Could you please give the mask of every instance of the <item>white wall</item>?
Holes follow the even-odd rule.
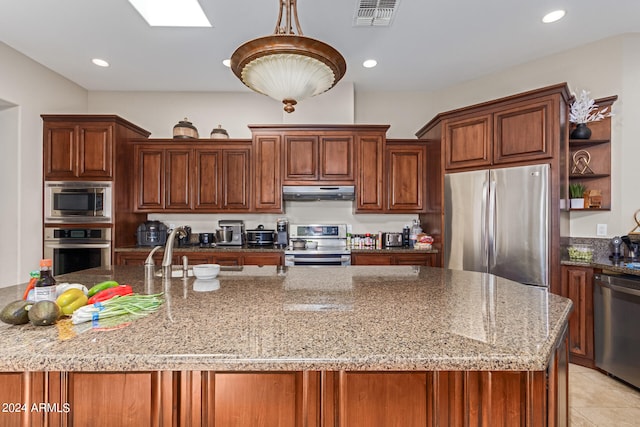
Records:
[[[208,138],[211,131],[219,125],[226,129],[231,138],[252,138],[248,124],[273,124],[288,123],[317,124],[321,123],[342,124],[353,124],[353,83],[341,82],[330,91],[317,97],[302,101],[296,107],[296,111],[290,114],[283,111],[282,104],[266,96],[251,92],[123,92],[93,91],[89,93],[88,102],[89,111],[93,114],[116,114],[151,132],[151,138],[171,138],[174,125],[186,117],[198,130],[200,138]]]
[[[2,114],[0,135],[3,159],[0,171],[0,194],[12,197],[6,202],[3,196],[0,206],[0,220],[3,230],[10,230],[9,235],[2,234],[3,257],[8,253],[11,261],[2,261],[0,272],[0,287],[28,281],[30,271],[38,268],[42,252],[42,125],[40,113],[87,113],[87,91],[54,73],[0,42],[0,105],[13,107],[4,110]]]

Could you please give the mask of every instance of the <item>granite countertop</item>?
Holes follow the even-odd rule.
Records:
[[[58,276],[58,282],[76,282],[88,286],[109,279],[131,284],[138,293],[165,292],[166,302],[156,313],[113,328],[92,328],[91,322],[73,326],[66,320],[48,327],[0,325],[0,371],[137,371],[160,370],[225,370],[230,371],[311,370],[545,370],[555,345],[567,324],[572,305],[570,300],[548,293],[546,289],[522,285],[490,274],[411,266],[359,267],[301,267],[251,266],[223,268],[216,280],[144,278],[144,267],[116,266],[107,269],[95,269]],[[0,289],[0,306],[20,298],[25,288],[24,284]]]

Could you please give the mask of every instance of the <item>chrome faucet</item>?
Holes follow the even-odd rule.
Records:
[[[183,226],[176,226],[171,232],[168,237],[164,252],[162,264],[163,275],[166,277],[171,277],[172,259],[173,248],[176,235],[186,236],[186,232]]]

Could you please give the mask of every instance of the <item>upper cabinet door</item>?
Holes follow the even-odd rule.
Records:
[[[383,180],[384,155],[384,134],[373,134],[371,135],[359,135],[357,138],[357,144],[358,170],[356,186],[356,212],[360,213],[367,212],[381,213],[385,209]]]
[[[315,181],[319,179],[318,162],[318,137],[314,135],[285,135],[284,140],[284,184],[290,183],[294,184],[298,181]]]
[[[426,184],[425,162],[426,154],[426,146],[420,143],[402,144],[393,144],[387,143],[386,156],[388,176],[387,190],[388,212],[395,212],[417,213],[425,212]]]
[[[282,199],[281,156],[282,138],[280,134],[270,135],[255,134],[253,138],[254,172],[254,211],[265,212],[282,213]]]
[[[354,149],[353,134],[341,134],[320,136],[320,153],[319,157],[320,161],[320,175],[319,177],[320,181],[353,181],[355,176],[354,169]]]
[[[215,210],[220,208],[221,204],[221,199],[220,195],[221,189],[221,151],[214,149],[209,149],[199,148],[194,150],[195,166],[194,170],[195,176],[193,189],[194,193],[194,209],[199,210]]]
[[[67,123],[45,123],[44,130],[44,175],[46,180],[51,180],[69,178],[76,178],[77,145],[76,125]]]
[[[552,144],[553,138],[553,133],[559,129],[558,118],[559,114],[554,111],[554,103],[552,97],[535,102],[526,102],[495,112],[493,116],[493,130],[494,134],[493,159],[493,164],[502,164],[550,158],[553,156]],[[557,123],[552,123],[553,119]]]
[[[248,211],[251,209],[250,196],[252,194],[251,173],[251,146],[243,148],[222,148],[222,166],[223,170],[222,177],[222,209],[229,211]]]
[[[164,209],[164,171],[165,167],[164,158],[164,151],[162,147],[144,147],[137,145],[135,148],[135,163],[137,168],[135,178],[136,201],[135,208],[136,211],[144,211],[157,212]]]
[[[168,149],[165,153],[165,181],[166,185],[165,192],[165,209],[170,210],[189,210],[191,207],[190,182],[191,172],[191,164],[192,150],[188,149]]]
[[[462,118],[443,120],[443,137],[445,149],[445,169],[451,169],[486,166],[491,165],[492,145],[492,118],[491,114],[485,114],[472,117],[466,116]]]
[[[78,157],[78,176],[82,178],[112,177],[113,139],[113,132],[114,126],[110,124],[98,123],[87,123],[79,126]]]

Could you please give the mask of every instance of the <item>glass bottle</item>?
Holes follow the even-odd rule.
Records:
[[[34,298],[36,302],[47,300],[56,302],[56,281],[52,273],[52,259],[42,259],[40,262],[40,277],[34,286]]]

